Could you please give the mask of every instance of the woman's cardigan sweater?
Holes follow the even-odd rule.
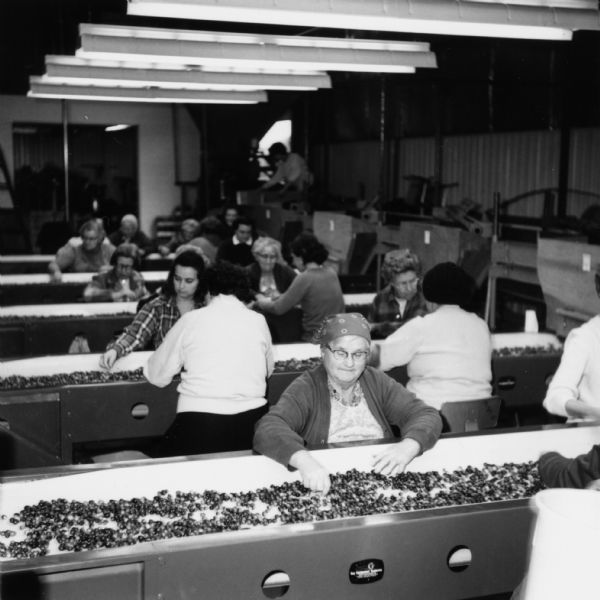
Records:
[[[327,443],[330,421],[331,409],[326,370],[322,365],[315,369],[305,372],[294,380],[283,393],[279,400],[257,424],[254,439],[254,449],[259,452],[287,466],[292,455],[303,448]],[[359,379],[368,406],[377,421],[382,427],[386,438],[394,437],[392,426],[399,428],[401,439],[412,438],[420,444],[422,452],[430,448],[436,443],[442,428],[441,418],[438,411],[422,402],[400,384],[379,370],[368,366]]]

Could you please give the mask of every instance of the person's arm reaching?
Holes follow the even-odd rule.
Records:
[[[420,326],[422,317],[416,317],[397,330],[384,340],[377,342],[378,349],[376,353],[378,362],[376,366],[383,371],[387,371],[395,367],[407,364],[413,357],[420,345],[421,341]]]
[[[146,287],[143,277],[140,273],[135,272],[132,277],[133,281],[133,285],[128,299],[133,300],[139,300],[149,295],[149,291]]]
[[[100,356],[100,366],[105,369],[112,369],[117,359],[135,350],[144,349],[152,338],[158,326],[159,319],[157,302],[151,301],[144,305],[138,312],[130,325],[128,325],[118,339],[108,344],[105,352]]]
[[[284,178],[284,173],[283,162],[278,164],[276,171],[272,177],[268,181],[263,184],[262,189],[269,189],[282,182]]]
[[[266,356],[266,365],[267,377],[270,377],[274,370],[275,363],[272,343],[271,334],[265,319],[263,317],[264,331],[264,336],[267,341]]]
[[[184,337],[188,332],[189,328],[185,314],[169,331],[161,344],[150,356],[143,370],[145,376],[149,382],[158,387],[165,387],[171,382],[173,377],[180,372],[184,364],[182,350],[182,342]]]
[[[580,332],[575,330],[570,333],[565,342],[560,364],[550,384],[543,402],[544,408],[552,414],[564,417],[573,417],[577,418],[594,417],[592,407],[579,400],[578,386],[581,380],[589,358],[589,350]]]
[[[378,392],[384,413],[390,424],[397,426],[402,437],[401,441],[387,446],[381,451],[376,453],[373,458],[373,467],[375,471],[387,475],[393,475],[404,471],[407,466],[414,458],[434,445],[439,437],[442,427],[441,419],[438,411],[422,402],[398,383],[389,377],[380,375],[376,380],[380,388]]]
[[[257,295],[256,303],[259,308],[268,312],[279,315],[286,313],[292,308],[301,302],[305,292],[307,283],[305,279],[301,276],[297,276],[292,282],[289,288],[280,296],[275,300],[270,299],[261,294]]]
[[[62,279],[62,273],[59,266],[55,260],[54,260],[49,263],[48,268],[51,282],[60,282]]]
[[[442,422],[439,411],[417,398],[403,386],[388,376],[380,376],[379,380],[381,385],[380,394],[383,411],[389,423],[397,426],[400,431],[402,440],[410,438],[417,442],[420,447],[419,452],[423,452],[433,447],[441,434]]]
[[[62,272],[74,263],[75,253],[73,246],[71,244],[67,243],[57,251],[55,259],[49,263],[48,268],[51,281],[60,282],[62,278]]]
[[[542,455],[539,459],[538,465],[541,481],[548,487],[555,487],[584,488],[589,487],[600,478],[600,445],[595,445],[589,452],[572,459],[567,458],[556,452],[549,452]]]
[[[289,465],[298,469],[304,486],[313,491],[319,492],[323,494],[327,494],[330,488],[331,484],[329,473],[312,455],[308,450],[299,450],[290,457]]]
[[[85,301],[111,301],[115,300],[112,290],[106,288],[98,278],[98,276],[94,276],[91,281],[84,290],[83,297]]]
[[[417,456],[421,453],[421,444],[412,438],[406,438],[401,441],[388,446],[382,451],[375,454],[373,458],[373,470],[378,473],[388,476],[403,472],[408,464]]]
[[[595,407],[584,401],[570,399],[565,402],[565,412],[569,417],[593,420],[600,420],[600,407]]]
[[[309,419],[311,397],[315,392],[314,386],[304,378],[293,381],[285,391],[277,403],[269,409],[269,413],[261,418],[257,424],[253,444],[254,450],[279,462],[285,466],[290,466],[298,469],[303,484],[311,490],[326,494],[330,488],[330,479],[328,471],[321,465],[305,447],[304,440],[300,434]]]
[[[276,404],[270,407],[269,412],[260,419],[256,426],[253,446],[256,451],[286,466],[288,465],[291,457],[296,452],[305,448],[305,443],[301,433],[309,419],[311,408],[311,397],[316,391],[307,374],[303,374],[294,380],[285,390]]]

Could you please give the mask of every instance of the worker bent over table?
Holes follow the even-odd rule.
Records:
[[[279,400],[257,424],[254,440],[255,450],[281,463],[299,469],[303,484],[312,490],[328,493],[330,485],[329,474],[304,447],[322,444],[388,438],[394,438],[394,426],[399,429],[401,441],[386,446],[373,457],[373,470],[386,475],[392,475],[403,471],[413,458],[434,445],[440,435],[442,424],[438,411],[428,406],[383,372],[367,365],[371,340],[369,322],[359,313],[342,313],[326,318],[314,338],[320,344],[323,364],[313,370],[303,373],[290,384]]]
[[[250,298],[248,280],[243,268],[222,261],[208,268],[205,273],[207,296],[206,306],[184,314],[169,331],[160,346],[150,357],[143,373],[152,384],[163,388],[181,371],[176,418],[158,447],[149,453],[155,456],[171,456],[250,449],[255,422],[266,412],[266,381],[274,366],[271,338],[265,318],[245,305]]]

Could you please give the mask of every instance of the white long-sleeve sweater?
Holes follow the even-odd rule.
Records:
[[[160,346],[150,357],[144,369],[145,376],[153,384],[159,387],[167,386],[174,376],[181,371],[181,382],[178,387],[179,396],[177,412],[205,412],[221,414],[235,414],[260,407],[265,404],[266,380],[273,370],[274,363],[270,333],[264,317],[248,308],[235,297],[227,295],[217,295],[206,307],[191,311],[182,316],[168,333]]]

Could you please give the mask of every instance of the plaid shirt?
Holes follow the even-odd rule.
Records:
[[[388,285],[376,295],[370,308],[368,317],[370,322],[375,324],[372,328],[372,334],[374,338],[382,338],[386,337],[405,323],[416,316],[424,316],[429,312],[420,287],[415,295],[407,301],[403,315],[400,314],[400,308],[395,296],[392,286]]]
[[[159,296],[145,304],[139,311],[130,325],[128,325],[118,339],[108,345],[106,350],[115,349],[119,358],[135,350],[144,350],[151,341],[154,350],[159,346],[168,332],[181,316],[174,297]]]

